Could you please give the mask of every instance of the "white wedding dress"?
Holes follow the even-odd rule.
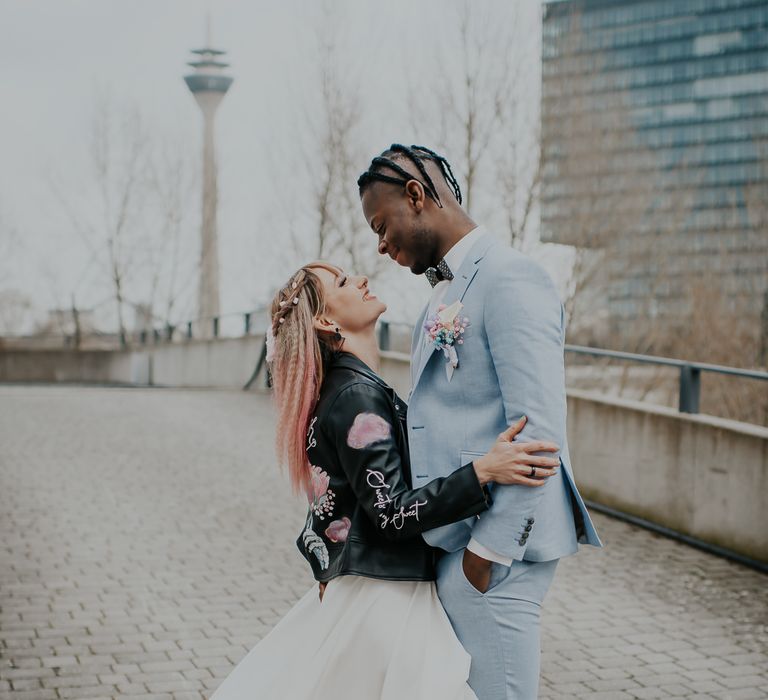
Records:
[[[211,700],[478,700],[467,683],[471,659],[458,640],[437,595],[435,583],[428,581],[388,581],[349,575],[338,577],[329,582],[321,604],[316,583],[274,628],[241,660],[213,694]]]

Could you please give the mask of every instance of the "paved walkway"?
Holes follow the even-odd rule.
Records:
[[[307,589],[311,582],[292,541],[303,523],[303,504],[286,498],[286,485],[272,464],[270,403],[266,396],[239,392],[0,386],[0,700],[112,698],[151,700],[199,700],[207,698],[232,667]],[[608,547],[601,551],[588,549],[562,563],[545,608],[544,656],[541,698],[768,698],[768,577],[598,515],[595,521]]]

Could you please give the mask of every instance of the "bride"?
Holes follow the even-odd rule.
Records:
[[[293,488],[309,497],[308,514],[297,543],[320,587],[310,589],[273,630],[240,661],[210,700],[469,700],[477,698],[467,683],[471,658],[460,644],[439,601],[434,581],[437,553],[419,536],[423,531],[477,515],[490,505],[489,482],[538,487],[556,472],[557,460],[530,453],[558,450],[555,444],[513,442],[526,418],[502,433],[488,453],[421,488],[412,489],[404,401],[379,377],[375,325],[387,306],[369,291],[367,277],[349,276],[331,264],[316,262],[300,268],[274,298],[267,344],[277,411],[277,455],[287,465]],[[528,478],[534,465],[540,478]]]

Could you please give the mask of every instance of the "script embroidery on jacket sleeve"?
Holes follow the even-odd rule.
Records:
[[[318,417],[313,417],[309,425],[307,435],[307,445],[306,449],[307,451],[317,445],[317,442],[315,436],[315,431],[314,427]]]
[[[401,506],[400,509],[390,516],[385,513],[379,513],[382,530],[390,523],[395,529],[402,529],[407,518],[412,517],[419,522],[419,509],[427,504],[427,499],[423,501],[416,500],[410,507]],[[375,490],[376,500],[374,507],[386,509],[393,502],[387,491],[390,487],[386,482],[382,472],[375,470],[367,469],[367,482],[369,486]]]

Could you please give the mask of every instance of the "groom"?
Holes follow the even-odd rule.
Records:
[[[548,440],[560,445],[561,470],[539,487],[495,486],[492,507],[481,515],[424,533],[427,543],[444,551],[438,563],[438,593],[459,638],[472,657],[469,682],[480,700],[534,700],[537,696],[540,661],[540,611],[559,558],[576,552],[580,543],[602,546],[573,480],[567,444],[563,354],[564,314],[556,289],[547,274],[529,258],[501,243],[469,217],[461,205],[461,190],[446,159],[425,147],[393,145],[374,160],[358,180],[364,216],[378,238],[378,251],[429,280],[433,291],[413,333],[411,368],[411,389],[408,425],[414,488],[452,472],[487,451],[499,433],[523,416],[528,418],[519,440]],[[460,325],[468,318],[466,330],[435,344],[435,322],[451,325],[455,313]]]

